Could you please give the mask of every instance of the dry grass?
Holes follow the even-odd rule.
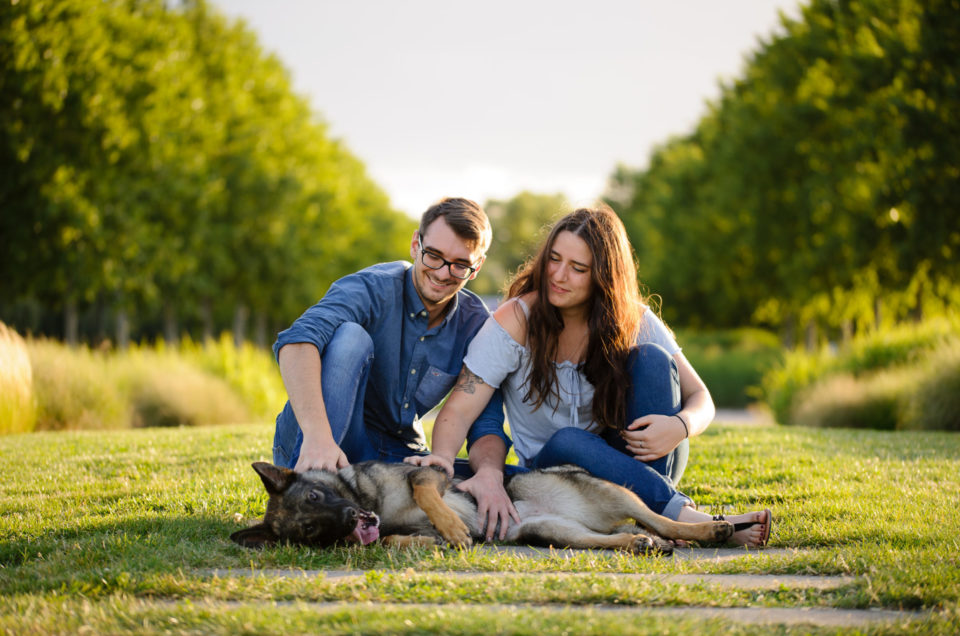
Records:
[[[36,405],[33,392],[33,373],[26,345],[22,337],[0,321],[0,434],[28,432],[33,430],[36,422]]]
[[[29,340],[28,347],[34,374],[34,387],[37,404],[37,430],[67,430],[112,429],[126,427],[131,414],[125,396],[118,386],[110,362],[105,355],[85,347],[70,348],[54,340]]]
[[[209,374],[185,362],[172,353],[165,354],[148,351],[139,351],[116,361],[116,373],[132,407],[130,424],[135,427],[166,426],[188,426],[233,423],[248,421],[250,416],[241,399],[222,379]]]

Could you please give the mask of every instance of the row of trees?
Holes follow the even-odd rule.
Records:
[[[782,18],[783,33],[761,43],[738,80],[722,86],[722,95],[690,135],[670,140],[655,151],[646,170],[616,169],[607,198],[627,223],[646,284],[664,297],[664,314],[670,321],[716,326],[758,323],[784,327],[789,334],[802,324],[849,331],[883,322],[936,312],[960,302],[960,8],[954,0],[814,0],[796,21]]]
[[[23,328],[50,332],[49,309],[66,316],[62,334],[75,341],[82,325],[88,339],[103,335],[104,325],[115,326],[117,339],[163,333],[174,339],[184,327],[209,335],[232,322],[243,331],[247,315],[254,317],[259,341],[269,329],[289,322],[337,277],[371,262],[401,257],[414,223],[390,207],[387,197],[368,177],[362,164],[326,132],[305,100],[293,94],[287,73],[278,61],[262,52],[253,34],[241,23],[230,23],[200,0],[172,7],[162,0],[33,0],[0,4],[0,312],[19,317]]]

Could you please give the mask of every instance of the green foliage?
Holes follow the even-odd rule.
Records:
[[[623,218],[637,251],[642,279],[668,300],[663,313],[668,322],[718,326],[765,324],[783,327],[788,336],[810,323],[832,330],[888,326],[906,317],[934,316],[960,301],[960,217],[954,211],[960,208],[960,152],[953,141],[960,133],[960,124],[953,114],[960,106],[960,12],[951,0],[914,0],[847,2],[812,0],[796,21],[783,17],[781,33],[762,42],[739,78],[721,87],[722,93],[692,134],[667,141],[653,153],[646,170],[634,171],[622,166],[614,173],[608,199]]]
[[[773,368],[764,375],[760,394],[780,423],[816,426],[870,426],[878,428],[953,428],[954,416],[950,414],[954,356],[960,339],[960,326],[954,321],[937,320],[915,325],[904,325],[877,333],[860,336],[838,352],[824,349],[811,353],[795,350],[786,353],[782,364]],[[922,405],[926,399],[942,404],[940,416],[928,417]]]
[[[0,434],[27,432],[33,431],[36,421],[36,406],[33,393],[33,376],[29,357],[25,343],[21,336],[0,321]]]
[[[780,344],[775,334],[759,329],[744,328],[728,330],[678,330],[676,335],[684,354],[710,390],[714,403],[719,407],[742,407],[748,405],[753,399],[764,373],[781,359],[782,353]]]
[[[0,171],[8,177],[0,182],[0,277],[4,282],[4,302],[23,298],[40,303],[47,313],[65,307],[112,306],[132,313],[134,338],[144,331],[155,335],[159,321],[176,338],[180,319],[211,334],[230,320],[235,308],[248,309],[261,325],[286,324],[337,278],[361,265],[401,257],[413,223],[390,208],[386,195],[369,179],[362,164],[326,132],[326,128],[304,100],[293,93],[286,70],[262,49],[243,23],[230,23],[202,0],[171,5],[161,0],[55,0],[46,2],[6,2],[0,11]]]
[[[484,206],[492,225],[493,239],[485,262],[478,276],[470,285],[470,289],[478,294],[500,296],[511,278],[546,237],[548,229],[558,217],[570,211],[570,205],[563,194],[550,195],[538,194],[525,191],[506,201],[494,200],[487,201]]]

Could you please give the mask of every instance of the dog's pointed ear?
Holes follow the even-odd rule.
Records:
[[[272,495],[279,495],[286,491],[296,478],[296,474],[293,470],[276,466],[265,462],[256,462],[251,465],[261,478],[268,493]]]
[[[230,539],[242,546],[254,549],[259,549],[276,542],[279,538],[267,524],[260,523],[254,526],[241,530],[235,532],[230,535]]]

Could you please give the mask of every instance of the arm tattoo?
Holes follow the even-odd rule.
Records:
[[[476,390],[476,386],[479,385],[485,384],[482,378],[471,371],[465,366],[464,366],[452,391],[461,391],[470,394],[474,394]]]

